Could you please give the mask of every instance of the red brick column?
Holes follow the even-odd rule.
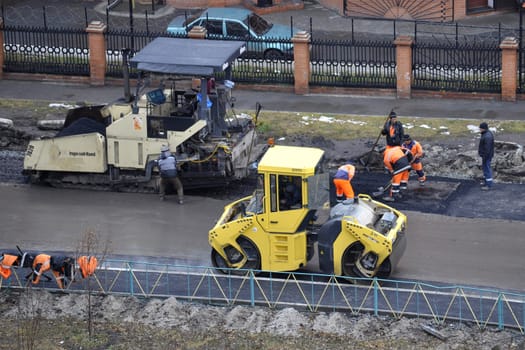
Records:
[[[189,38],[194,39],[206,39],[206,36],[207,32],[206,28],[199,26],[194,26],[188,33]]]
[[[517,80],[518,60],[518,41],[512,37],[506,37],[500,45],[502,52],[502,66],[501,89],[501,97],[502,101],[516,101]]]
[[[106,25],[100,21],[92,21],[89,25],[86,30],[88,34],[88,41],[90,56],[89,55],[90,65],[90,84],[96,86],[101,86],[105,84],[106,62],[106,47],[104,33],[106,29]]]
[[[398,36],[394,42],[396,46],[396,67],[397,89],[397,97],[401,99],[411,99],[412,67],[412,50],[413,38],[409,36]]]
[[[464,18],[467,17],[467,0],[454,0],[452,1],[453,5],[453,11],[454,21],[456,21]]]
[[[4,32],[3,30],[4,26],[2,18],[0,18],[0,80],[3,79],[3,69],[5,57],[4,59]]]
[[[301,31],[296,33],[292,39],[294,46],[293,50],[294,52],[294,86],[295,94],[303,95],[309,93],[310,65],[310,51],[309,46],[311,35],[307,32]]]

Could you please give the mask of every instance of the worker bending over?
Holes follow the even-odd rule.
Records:
[[[349,163],[339,167],[334,177],[333,182],[336,188],[336,193],[337,201],[340,202],[346,199],[354,199],[354,203],[358,201],[358,199],[355,195],[351,182],[355,174],[355,166]]]
[[[12,271],[12,267],[32,267],[33,256],[26,253],[19,253],[21,254],[7,252],[0,255],[0,276],[4,279],[8,279],[11,275]]]
[[[411,168],[409,157],[411,158],[411,153],[403,149],[399,146],[392,146],[394,147],[387,148],[384,153],[384,164],[387,169],[392,176],[389,196],[384,197],[383,200],[388,201],[395,201],[394,197],[398,195],[400,191],[401,182],[408,183],[409,171]]]
[[[68,279],[71,283],[74,278],[74,274],[75,262],[73,258],[65,256],[52,256],[45,254],[38,254],[33,261],[32,282],[35,285],[39,283],[42,276],[45,272],[51,270],[55,278],[57,284],[60,289],[64,289],[64,284]]]
[[[404,134],[404,141],[402,147],[407,150],[411,152],[412,156],[411,167],[418,175],[418,180],[420,185],[423,186],[426,180],[426,178],[421,160],[424,154],[422,147],[420,143],[414,140],[408,134]],[[408,183],[401,182],[401,189],[406,188]]]
[[[178,176],[177,167],[177,163],[176,159],[169,150],[168,146],[163,145],[161,148],[161,154],[157,161],[157,165],[159,169],[160,173],[160,199],[163,200],[166,198],[166,191],[168,186],[172,185],[176,189],[178,196],[178,200],[179,204],[183,204],[184,195],[183,192],[183,186]]]

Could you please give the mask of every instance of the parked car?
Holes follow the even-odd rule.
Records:
[[[209,38],[240,40],[247,42],[247,55],[268,58],[289,58],[293,57],[293,45],[290,39],[299,30],[291,26],[270,23],[263,18],[249,10],[240,8],[209,8],[193,16],[179,15],[171,21],[166,29],[169,34],[184,35],[190,31],[194,26],[201,26],[207,29],[207,34]]]

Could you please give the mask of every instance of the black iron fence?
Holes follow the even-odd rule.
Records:
[[[417,89],[464,92],[487,92],[492,93],[501,92],[501,50],[499,46],[481,43],[425,43],[415,42],[413,49],[413,79],[412,88]]]
[[[49,29],[44,31],[40,28],[30,27],[11,27],[7,26],[3,29],[4,35],[4,65],[3,70],[6,72],[14,72],[89,76],[90,72],[89,61],[89,50],[86,30],[77,29]]]
[[[318,86],[359,87],[374,88],[396,88],[396,59],[395,46],[392,41],[339,41],[313,40],[311,47],[311,73],[310,84]]]
[[[497,40],[479,41],[455,34],[452,40],[449,35],[434,36],[432,40],[425,40],[423,36],[418,37],[413,46],[413,88],[424,90],[501,93],[501,51]],[[311,39],[311,75],[310,84],[315,86],[359,87],[370,88],[396,88],[396,49],[393,41],[372,37],[365,40],[341,40]],[[69,29],[5,26],[3,30],[4,38],[4,72],[12,72],[89,76],[89,46],[85,29]],[[292,44],[289,39],[273,39],[267,42],[262,40],[248,41],[248,45],[254,49],[235,62],[233,68],[233,79],[240,82],[263,84],[294,84],[293,57],[288,54],[276,55],[265,55],[268,47],[280,46],[289,50]],[[122,49],[127,48],[136,52],[157,36],[173,36],[163,32],[116,30],[106,31],[107,61],[107,77],[122,77]],[[525,45],[520,45],[517,92],[524,93],[525,57]]]

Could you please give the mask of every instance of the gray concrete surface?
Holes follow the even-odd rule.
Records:
[[[429,117],[442,118],[465,118],[477,120],[523,120],[525,116],[525,101],[507,102],[492,100],[446,99],[429,98],[397,99],[393,97],[356,96],[352,95],[324,95],[320,94],[298,95],[291,93],[263,92],[234,88],[233,94],[236,98],[235,109],[240,110],[254,110],[257,102],[261,103],[265,111],[287,111],[354,114],[363,115],[387,115],[393,107],[399,116]],[[0,80],[0,98],[9,98],[30,99],[73,103],[77,102],[104,103],[113,101],[125,95],[123,87],[112,86],[92,87],[84,85],[77,85],[42,82],[10,80]]]
[[[0,250],[15,249],[17,245],[30,251],[76,251],[82,235],[87,229],[95,229],[103,241],[110,240],[111,255],[127,256],[137,261],[156,261],[154,257],[173,263],[203,266],[210,266],[210,249],[207,239],[207,233],[221,213],[226,202],[205,197],[187,196],[183,207],[174,201],[160,202],[157,195],[133,194],[54,189],[45,187],[11,186],[0,186]],[[480,286],[520,291],[525,290],[525,273],[521,263],[522,249],[525,245],[524,222],[518,221],[458,218],[414,212],[406,212],[409,219],[407,238],[407,249],[393,278]],[[309,265],[308,270],[316,271],[317,266]]]

